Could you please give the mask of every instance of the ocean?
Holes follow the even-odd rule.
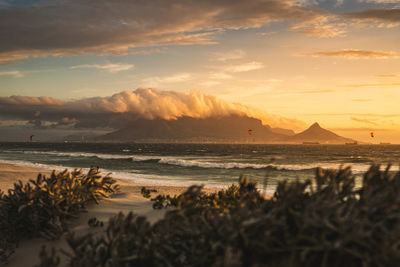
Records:
[[[247,175],[251,181],[257,182],[259,187],[264,189],[267,180],[267,192],[273,192],[278,182],[286,179],[291,180],[313,178],[316,167],[331,168],[338,168],[342,166],[351,166],[354,173],[359,179],[372,163],[384,164],[393,163],[392,171],[399,171],[400,151],[400,145],[294,145],[218,144],[116,144],[94,143],[33,143],[0,143],[0,163],[8,163],[23,166],[38,168],[45,171],[80,168],[87,170],[92,166],[99,167],[103,174],[111,173],[113,177],[143,184],[171,185],[186,186],[194,184],[201,184],[211,188],[225,188],[233,183],[237,182],[240,175]]]

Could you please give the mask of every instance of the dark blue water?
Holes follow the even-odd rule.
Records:
[[[154,184],[177,185],[203,184],[209,187],[219,187],[229,185],[237,181],[238,177],[243,174],[249,176],[251,180],[263,184],[266,176],[268,176],[268,184],[273,187],[279,180],[288,179],[304,179],[314,177],[315,167],[336,168],[342,165],[352,167],[354,173],[360,175],[367,170],[372,163],[387,164],[400,162],[400,145],[358,145],[354,146],[336,145],[247,145],[199,144],[107,144],[99,143],[93,144],[77,143],[0,143],[0,162],[11,163],[18,165],[34,167],[46,170],[72,168],[87,168],[98,165],[103,172],[112,172],[114,177],[139,183]],[[398,170],[398,166],[394,166],[392,170]],[[273,165],[273,170],[267,167]]]

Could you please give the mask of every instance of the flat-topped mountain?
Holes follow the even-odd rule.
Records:
[[[268,142],[276,142],[283,140],[291,134],[291,130],[271,128],[262,124],[261,120],[245,116],[231,115],[232,116],[203,118],[182,117],[175,120],[169,120],[157,119],[153,120],[143,119],[138,119],[131,122],[126,127],[96,138],[97,141],[115,141],[119,142],[134,141],[154,141],[199,142],[259,142],[263,143]],[[248,133],[251,129],[251,134]],[[288,133],[288,135],[283,134]]]
[[[137,119],[129,122],[126,127],[120,129],[102,136],[95,137],[94,141],[121,142],[202,142],[233,143],[237,142],[250,143],[298,143],[309,142],[325,144],[343,144],[349,142],[354,142],[354,140],[342,137],[330,131],[321,128],[318,123],[313,124],[310,128],[300,133],[296,134],[291,130],[280,128],[273,128],[267,125],[263,125],[261,120],[246,116],[230,115],[232,116],[203,118],[182,117],[175,120],[171,120],[157,119],[153,120],[145,119]]]
[[[351,142],[355,142],[355,140],[354,140],[340,136],[328,130],[322,128],[318,123],[314,123],[314,124],[304,131],[287,138],[287,141],[291,142],[295,142],[299,143],[304,142],[317,142],[323,144],[323,143],[328,144],[342,144]]]

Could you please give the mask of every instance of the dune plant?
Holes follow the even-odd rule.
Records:
[[[68,219],[73,218],[80,212],[84,210],[87,203],[93,201],[97,203],[101,198],[107,197],[118,190],[118,186],[115,180],[108,176],[104,177],[96,170],[92,169],[87,174],[83,174],[81,170],[76,170],[69,172],[66,170],[60,173],[53,171],[49,177],[39,174],[36,180],[31,180],[25,184],[20,181],[14,184],[14,188],[9,189],[7,193],[0,193],[0,258],[4,263],[12,253],[15,246],[20,240],[33,237],[40,236],[51,239],[57,238],[66,230],[68,223]]]
[[[68,239],[71,251],[70,256],[70,266],[351,266],[398,266],[400,259],[400,173],[389,172],[390,166],[381,172],[379,165],[373,165],[364,175],[361,187],[357,187],[350,168],[335,170],[316,169],[315,179],[304,181],[284,181],[279,183],[273,196],[265,200],[256,189],[256,185],[242,177],[238,185],[214,194],[203,194],[200,187],[194,186],[175,198],[160,196],[154,200],[163,204],[157,207],[165,206],[165,201],[176,208],[168,210],[164,218],[152,225],[143,217],[131,214],[125,215],[121,214],[111,219],[104,233],[99,235],[89,234],[82,236],[70,235]],[[43,259],[53,262],[54,255]]]
[[[159,195],[151,199],[154,209],[161,209],[169,207],[177,207],[180,209],[194,208],[207,209],[217,209],[223,212],[228,212],[236,207],[239,203],[244,201],[247,199],[252,199],[252,204],[261,203],[264,199],[257,189],[255,183],[250,183],[249,178],[245,176],[240,176],[238,184],[234,184],[225,190],[221,190],[216,193],[211,193],[207,194],[202,191],[203,186],[194,185],[189,187],[186,192],[177,196],[163,195]],[[151,190],[145,188],[142,189],[142,193],[145,198],[151,198]]]

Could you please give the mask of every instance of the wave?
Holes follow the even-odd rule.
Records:
[[[208,161],[195,159],[188,157],[189,158],[175,157],[163,157],[141,156],[132,156],[132,161],[138,162],[149,163],[155,163],[185,167],[194,167],[210,169],[262,169],[270,167],[268,164],[242,163],[234,162],[224,162]]]
[[[129,159],[134,162],[160,164],[171,165],[183,167],[195,167],[209,169],[263,169],[268,167],[268,164],[237,163],[233,162],[216,162],[206,161],[191,159],[185,159],[181,157],[163,157],[147,156],[129,155],[107,154],[86,153],[78,152],[57,152],[49,151],[45,152],[37,151],[25,151],[22,153],[29,154],[35,154],[52,155],[70,157],[85,157],[89,158],[110,159]]]
[[[268,164],[252,163],[235,162],[235,158],[225,158],[225,162],[217,161],[215,159],[221,159],[225,157],[209,157],[201,159],[196,159],[192,157],[161,156],[155,155],[143,155],[121,154],[108,154],[84,152],[69,152],[47,151],[33,151],[11,150],[2,152],[16,153],[50,155],[66,157],[96,158],[106,160],[129,160],[146,164],[162,164],[183,167],[192,168],[190,167],[209,169],[252,169],[256,170],[267,169],[272,169],[278,171],[310,171],[318,167],[328,169],[337,169],[342,166],[351,166],[353,173],[357,174],[366,172],[370,168],[370,164],[366,163],[361,164],[361,163],[348,162],[344,163],[324,162],[286,164],[276,164],[272,165]],[[400,169],[398,166],[394,166],[390,170],[395,171]],[[35,164],[29,167],[38,167],[35,162],[30,164]]]
[[[132,157],[132,155],[114,154],[91,153],[89,152],[68,152],[48,151],[23,151],[18,150],[14,151],[2,151],[5,152],[9,152],[7,153],[16,152],[26,154],[50,155],[66,157],[95,157],[101,159],[128,159]]]
[[[267,164],[246,163],[234,162],[222,162],[208,161],[192,159],[186,159],[174,157],[163,157],[159,158],[143,157],[136,157],[132,160],[147,163],[155,163],[179,166],[184,167],[194,167],[210,169],[252,169],[256,170],[267,169],[278,171],[309,171],[314,170],[319,167],[326,169],[339,169],[340,167],[344,167],[351,166],[353,173],[357,174],[361,173],[365,173],[370,168],[371,164],[357,164],[349,162],[350,163],[329,163],[323,162],[309,163],[287,164],[273,164],[275,165]],[[394,166],[391,169],[392,171],[396,171],[400,170],[399,167]]]
[[[9,164],[24,167],[34,168],[43,171],[51,171],[53,170],[62,171],[66,169],[76,169],[72,167],[68,167],[60,165],[48,164],[36,163],[28,161],[16,160],[10,160],[0,159],[0,163]],[[90,169],[88,168],[82,168],[83,172],[84,171],[88,171]],[[81,168],[75,168],[77,169],[81,169]]]
[[[206,168],[211,169],[209,168],[226,169],[263,169],[268,167],[270,165],[266,164],[256,164],[248,163],[226,162],[214,162],[195,160],[176,158],[166,157],[168,158],[161,158],[158,162],[158,163],[185,167],[193,167]]]
[[[105,169],[100,169],[104,176],[105,175],[109,174],[114,178],[131,182],[137,184],[141,185],[154,186],[174,186],[187,187],[196,184],[201,185],[205,185],[206,188],[214,188],[218,189],[227,188],[231,183],[219,180],[213,181],[207,181],[207,182],[194,179],[187,180],[188,178],[163,175],[147,174],[138,173],[137,171],[133,170],[128,172],[111,170]],[[50,172],[54,170],[61,172],[66,169],[70,170],[77,169],[81,169],[84,173],[89,171],[90,168],[79,168],[67,166],[48,164],[36,163],[27,161],[17,160],[8,160],[0,159],[0,163],[14,165],[22,167],[27,167],[36,169],[39,171]]]
[[[155,156],[133,155],[111,154],[92,153],[86,152],[68,152],[46,151],[12,151],[15,152],[20,152],[26,154],[32,154],[51,155],[69,157],[83,157],[105,159],[130,159],[135,162],[150,163],[155,163],[171,165],[179,166],[184,167],[195,167],[211,169],[261,169],[266,168],[270,165],[266,164],[243,163],[227,162],[215,162],[205,161],[193,159],[187,159],[180,157],[159,157]]]
[[[319,167],[323,168],[324,169],[336,169],[343,168],[349,166],[351,167],[352,173],[357,174],[359,174],[367,172],[371,166],[370,164],[365,164],[343,163],[311,163],[309,164],[283,164],[275,166],[273,167],[278,170],[283,171],[287,170],[288,171],[302,171],[313,170]],[[398,166],[392,166],[390,170],[393,171],[399,171],[400,167]]]

